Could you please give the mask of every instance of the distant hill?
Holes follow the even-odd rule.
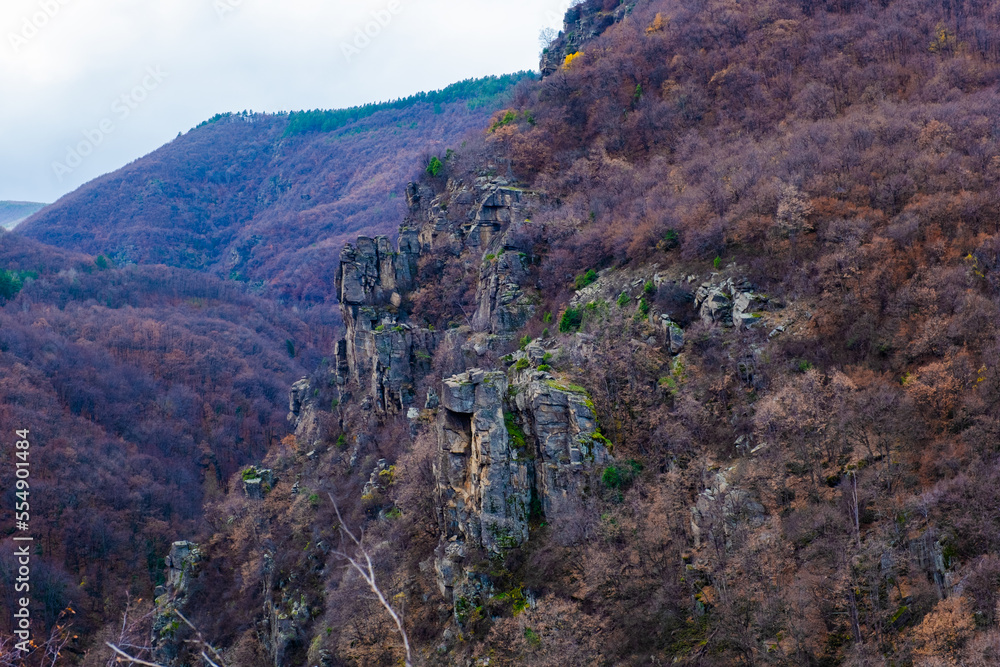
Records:
[[[23,220],[42,209],[46,205],[41,203],[13,201],[0,201],[0,226],[7,229],[11,229]]]
[[[104,253],[118,263],[163,264],[213,273],[298,302],[323,302],[333,295],[333,273],[341,246],[359,234],[394,233],[405,210],[403,189],[432,155],[444,156],[448,148],[458,148],[467,132],[482,128],[490,115],[507,101],[512,88],[530,72],[460,82],[441,90],[395,101],[336,111],[309,111],[286,114],[221,114],[154,152],[113,173],[94,180],[27,221],[19,232],[48,244],[94,254]]]

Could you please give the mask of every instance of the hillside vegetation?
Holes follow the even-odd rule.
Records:
[[[1000,4],[983,0],[635,0],[584,0],[568,12],[565,29],[544,53],[545,78],[520,84],[489,118],[443,104],[384,110],[328,133],[341,116],[307,112],[294,132],[274,117],[233,116],[205,126],[148,158],[186,164],[188,189],[151,183],[136,165],[73,195],[79,202],[106,191],[135,214],[150,203],[185,224],[144,237],[113,209],[74,232],[70,215],[44,212],[27,227],[31,237],[96,254],[115,238],[114,255],[251,277],[294,299],[339,304],[345,327],[337,344],[231,283],[188,284],[191,273],[158,267],[90,268],[81,257],[19,240],[10,257],[1,336],[29,329],[0,354],[21,374],[59,362],[36,346],[64,343],[109,356],[70,363],[78,375],[125,362],[144,374],[142,419],[126,419],[88,402],[88,384],[46,379],[53,413],[83,419],[155,458],[179,444],[188,461],[203,437],[219,460],[219,487],[187,500],[203,504],[162,529],[144,553],[162,553],[167,529],[200,547],[179,549],[151,616],[119,634],[122,589],[146,597],[158,567],[115,589],[117,606],[74,586],[81,563],[59,555],[50,565],[106,626],[76,643],[82,665],[108,660],[92,638],[124,636],[144,658],[175,667],[201,659],[172,612],[180,608],[233,666],[403,664],[403,636],[344,556],[369,563],[388,604],[401,614],[416,665],[988,666],[1000,657],[1000,417],[1000,92]],[[324,156],[354,161],[356,152],[324,152],[371,121],[426,114],[478,126],[454,151],[365,148],[415,178],[373,224],[369,204],[348,227],[322,228],[352,182],[332,180]],[[151,305],[175,295],[183,302],[144,318],[194,317],[252,330],[255,385],[211,382],[186,364],[200,342],[171,357],[119,342],[118,329],[83,326],[89,316],[148,307],[106,293],[117,282],[144,284]],[[291,386],[292,435],[279,440],[266,411],[279,409],[275,386],[309,362],[312,376]],[[399,227],[398,240],[359,238],[337,256],[349,232]],[[308,357],[279,360],[281,338],[310,340]],[[189,414],[168,393],[175,370],[194,396]],[[282,251],[265,232],[245,250],[246,231],[284,225]],[[233,337],[211,334],[221,358],[241,364]],[[90,502],[126,513],[132,504],[100,492]],[[295,225],[277,215],[254,218],[259,202],[269,211],[298,210]],[[13,411],[42,404],[8,390]],[[178,438],[146,438],[163,418]],[[364,533],[365,561],[342,528]],[[196,319],[175,334],[180,341],[207,325]],[[234,433],[249,413],[262,425]],[[302,157],[271,166],[296,145]],[[301,205],[305,194],[331,207]],[[188,299],[209,301],[204,316]]]
[[[510,88],[529,73],[466,81],[441,90],[392,102],[339,111],[296,112],[291,114],[221,114],[144,158],[84,186],[25,223],[19,233],[45,243],[96,255],[102,253],[120,264],[159,264],[202,271],[245,284],[260,293],[302,304],[324,303],[333,292],[332,269],[342,244],[360,234],[393,233],[406,208],[401,191],[435,153],[443,158],[447,149],[457,148],[466,132],[481,126],[503,101]]]

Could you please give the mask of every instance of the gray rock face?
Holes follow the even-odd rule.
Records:
[[[438,423],[440,451],[438,463],[439,490],[443,503],[445,537],[474,542],[495,553],[517,545],[527,539],[530,496],[528,459],[512,445],[505,425],[504,404],[508,383],[504,373],[475,370],[445,380],[442,396],[443,411]]]
[[[706,282],[701,285],[695,294],[695,302],[702,320],[708,324],[718,323],[727,326],[735,326],[740,329],[751,328],[762,320],[755,312],[767,302],[767,298],[755,292],[752,284],[745,280],[739,282],[729,279],[720,283]]]
[[[342,304],[355,305],[367,305],[389,301],[393,293],[411,290],[416,271],[416,257],[419,253],[416,231],[405,228],[400,229],[399,251],[394,251],[388,239],[382,235],[375,238],[359,237],[354,245],[347,245],[342,252],[336,281],[339,299]]]
[[[338,278],[338,287],[347,335],[341,347],[349,376],[371,401],[376,411],[382,413],[401,411],[413,401],[415,377],[421,366],[427,365],[436,347],[437,337],[433,332],[398,322],[396,313],[403,294],[412,288],[416,273],[416,264],[420,249],[416,231],[404,227],[400,232],[398,252],[392,252],[387,239],[380,237],[376,240],[360,238],[355,246],[347,246],[342,254]]]
[[[727,471],[716,474],[711,486],[699,494],[695,506],[691,508],[691,520],[690,525],[696,548],[700,547],[704,540],[718,539],[724,540],[727,548],[731,545],[731,533],[741,523],[747,523],[754,526],[762,525],[766,517],[766,509],[745,490],[731,486],[727,477]]]
[[[243,486],[245,495],[250,499],[261,500],[274,486],[276,482],[276,477],[271,469],[260,469],[253,466],[245,470],[243,474]]]
[[[394,252],[386,237],[361,237],[343,250],[337,274],[337,289],[346,330],[345,339],[337,346],[338,372],[343,382],[352,381],[360,389],[363,399],[379,415],[406,411],[414,401],[416,381],[429,370],[431,357],[441,341],[439,333],[409,325],[400,309],[407,295],[417,287],[417,264],[421,254],[439,247],[443,243],[458,255],[469,249],[495,248],[494,258],[485,263],[481,273],[473,322],[477,330],[503,336],[520,329],[536,310],[521,288],[529,274],[522,255],[502,240],[509,223],[521,219],[533,196],[500,180],[479,179],[473,187],[450,182],[446,193],[436,197],[430,187],[411,185],[406,190],[411,213],[400,230],[398,246]],[[291,401],[299,400],[300,389]]]
[[[599,432],[592,404],[586,395],[536,375],[519,386],[514,402],[524,427],[526,439],[534,443],[536,491],[545,520],[551,524],[570,523],[583,508],[583,500],[596,481],[594,475],[611,461],[606,439]]]
[[[589,488],[594,488],[600,471],[611,459],[605,440],[598,431],[592,406],[586,395],[558,385],[547,373],[527,374],[510,388],[505,373],[474,370],[444,380],[438,424],[439,455],[435,467],[438,484],[443,535],[435,564],[443,594],[453,593],[468,585],[468,574],[461,565],[469,544],[496,554],[525,542],[528,537],[533,501],[537,518],[556,526],[568,526],[580,518]]]
[[[588,10],[581,6],[573,6],[566,12],[564,29],[559,34],[558,38],[543,51],[540,62],[540,69],[543,78],[557,72],[564,62],[566,55],[579,51],[583,43],[599,36],[617,22],[621,20],[631,12],[634,2],[620,2],[616,8],[609,12]]]
[[[725,325],[732,325],[732,303],[729,297],[721,289],[715,288],[711,288],[702,302],[699,311],[702,320],[708,323],[719,323]]]
[[[672,321],[668,315],[661,315],[660,320],[660,326],[665,336],[671,353],[675,355],[680,353],[683,349],[685,345],[685,337],[683,329],[676,323]]]
[[[529,276],[523,255],[515,250],[503,248],[496,258],[485,262],[481,270],[477,292],[478,307],[472,323],[479,330],[486,330],[499,334],[514,332],[520,329],[535,314],[535,306],[525,300],[521,285],[527,281]]]
[[[315,404],[311,383],[307,378],[303,378],[292,385],[289,394],[289,411],[287,418],[294,430],[299,451],[309,451],[320,445],[323,440],[323,431],[319,417],[319,412]]]
[[[192,579],[196,576],[202,557],[199,545],[186,541],[179,541],[173,543],[165,560],[167,571],[165,587],[157,588],[150,641],[154,662],[169,667],[180,667],[179,658],[183,642],[177,631],[180,621],[175,611],[182,609],[187,603],[191,588]]]

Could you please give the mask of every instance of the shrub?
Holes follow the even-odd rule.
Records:
[[[648,296],[652,296],[657,292],[656,287],[653,281],[647,281],[644,285],[643,290],[644,294]]]
[[[630,487],[643,468],[642,463],[634,459],[631,459],[623,463],[616,463],[608,466],[604,469],[601,479],[603,485],[610,490],[621,491],[625,490]]]
[[[680,235],[676,230],[671,229],[666,232],[662,241],[662,250],[667,251],[675,248],[680,245]]]
[[[520,339],[519,345],[519,349],[523,351],[533,340],[530,336],[526,335]]]
[[[538,370],[543,372],[547,372],[551,370],[551,366],[550,366],[546,364],[543,364],[538,367]]]
[[[582,323],[583,315],[581,309],[567,308],[560,319],[559,328],[560,332],[565,333],[575,332],[579,329]]]
[[[618,298],[616,303],[620,308],[624,308],[632,302],[632,300],[627,293],[623,292]]]
[[[505,426],[511,441],[512,446],[519,450],[523,450],[527,448],[527,442],[525,434],[522,428],[517,422],[515,417],[512,413],[505,411],[504,416]]]
[[[598,278],[596,271],[590,268],[587,272],[576,277],[575,282],[576,289],[580,290],[594,283]]]
[[[521,371],[526,369],[531,365],[527,358],[520,358],[515,365],[515,371]]]
[[[0,270],[0,299],[8,300],[14,297],[21,289],[22,283],[19,277],[15,274],[6,270]]]
[[[442,171],[444,166],[442,162],[438,157],[434,156],[430,160],[426,168],[426,173],[432,177],[438,177]]]

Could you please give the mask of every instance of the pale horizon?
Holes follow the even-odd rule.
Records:
[[[184,0],[166,5],[122,6],[121,0],[8,0],[0,11],[0,82],[9,99],[0,111],[4,132],[0,147],[0,200],[50,203],[96,177],[115,170],[151,152],[218,113],[249,111],[272,113],[321,108],[341,108],[405,97],[422,91],[435,90],[464,79],[538,68],[540,30],[559,27],[569,0],[516,0],[499,11],[496,4],[477,0],[427,0],[418,6],[410,0],[371,0],[325,3],[314,0],[292,0],[281,4],[264,0]]]

